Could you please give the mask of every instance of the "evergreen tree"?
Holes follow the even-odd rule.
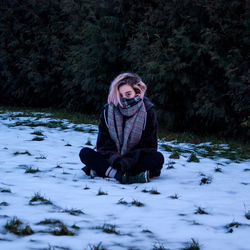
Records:
[[[127,71],[138,73],[149,87],[148,94],[155,104],[160,120],[169,130],[188,130],[198,132],[219,132],[225,135],[242,135],[246,137],[249,130],[250,91],[249,78],[249,28],[249,5],[243,0],[214,1],[204,0],[130,0],[126,1],[114,0],[50,0],[46,1],[32,0],[2,0],[0,7],[0,104],[42,107],[62,107],[85,113],[99,113],[106,100],[110,83],[117,74]]]

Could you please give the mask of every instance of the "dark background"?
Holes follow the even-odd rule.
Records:
[[[128,71],[138,73],[148,86],[147,94],[156,106],[159,121],[168,129],[174,131],[182,131],[240,137],[244,139],[249,138],[250,110],[249,65],[249,3],[244,0],[153,0],[147,1],[137,0],[48,0],[44,1],[36,0],[0,0],[0,105],[48,108],[65,108],[70,111],[96,114],[100,112],[106,100],[110,83],[117,74]]]

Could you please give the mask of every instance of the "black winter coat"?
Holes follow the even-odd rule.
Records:
[[[141,139],[137,145],[129,152],[122,156],[117,152],[117,148],[115,142],[111,139],[108,128],[107,121],[108,108],[108,104],[105,105],[103,111],[100,116],[99,125],[99,132],[97,140],[97,144],[96,146],[97,150],[104,158],[108,160],[110,164],[113,168],[120,169],[124,172],[130,172],[134,168],[136,168],[136,165],[141,158],[142,157],[147,154],[157,151],[158,145],[157,141],[158,125],[155,112],[152,104],[147,97],[143,99],[147,113],[147,117],[146,124],[145,128],[142,133]]]

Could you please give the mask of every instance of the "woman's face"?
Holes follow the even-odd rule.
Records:
[[[136,95],[135,91],[130,85],[126,84],[124,85],[123,85],[120,87],[119,88],[120,97],[122,98],[131,99],[135,97]]]

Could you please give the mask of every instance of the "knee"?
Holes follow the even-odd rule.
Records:
[[[86,160],[87,156],[91,151],[93,149],[86,147],[85,147],[81,149],[79,153],[80,161],[81,159],[82,163],[86,164]]]
[[[164,157],[162,153],[160,152],[155,152],[154,157],[156,163],[161,169],[164,163]]]
[[[154,167],[149,173],[149,177],[151,178],[160,176],[162,168],[163,168],[164,160],[163,154],[159,152],[155,152],[153,158],[154,156]]]

